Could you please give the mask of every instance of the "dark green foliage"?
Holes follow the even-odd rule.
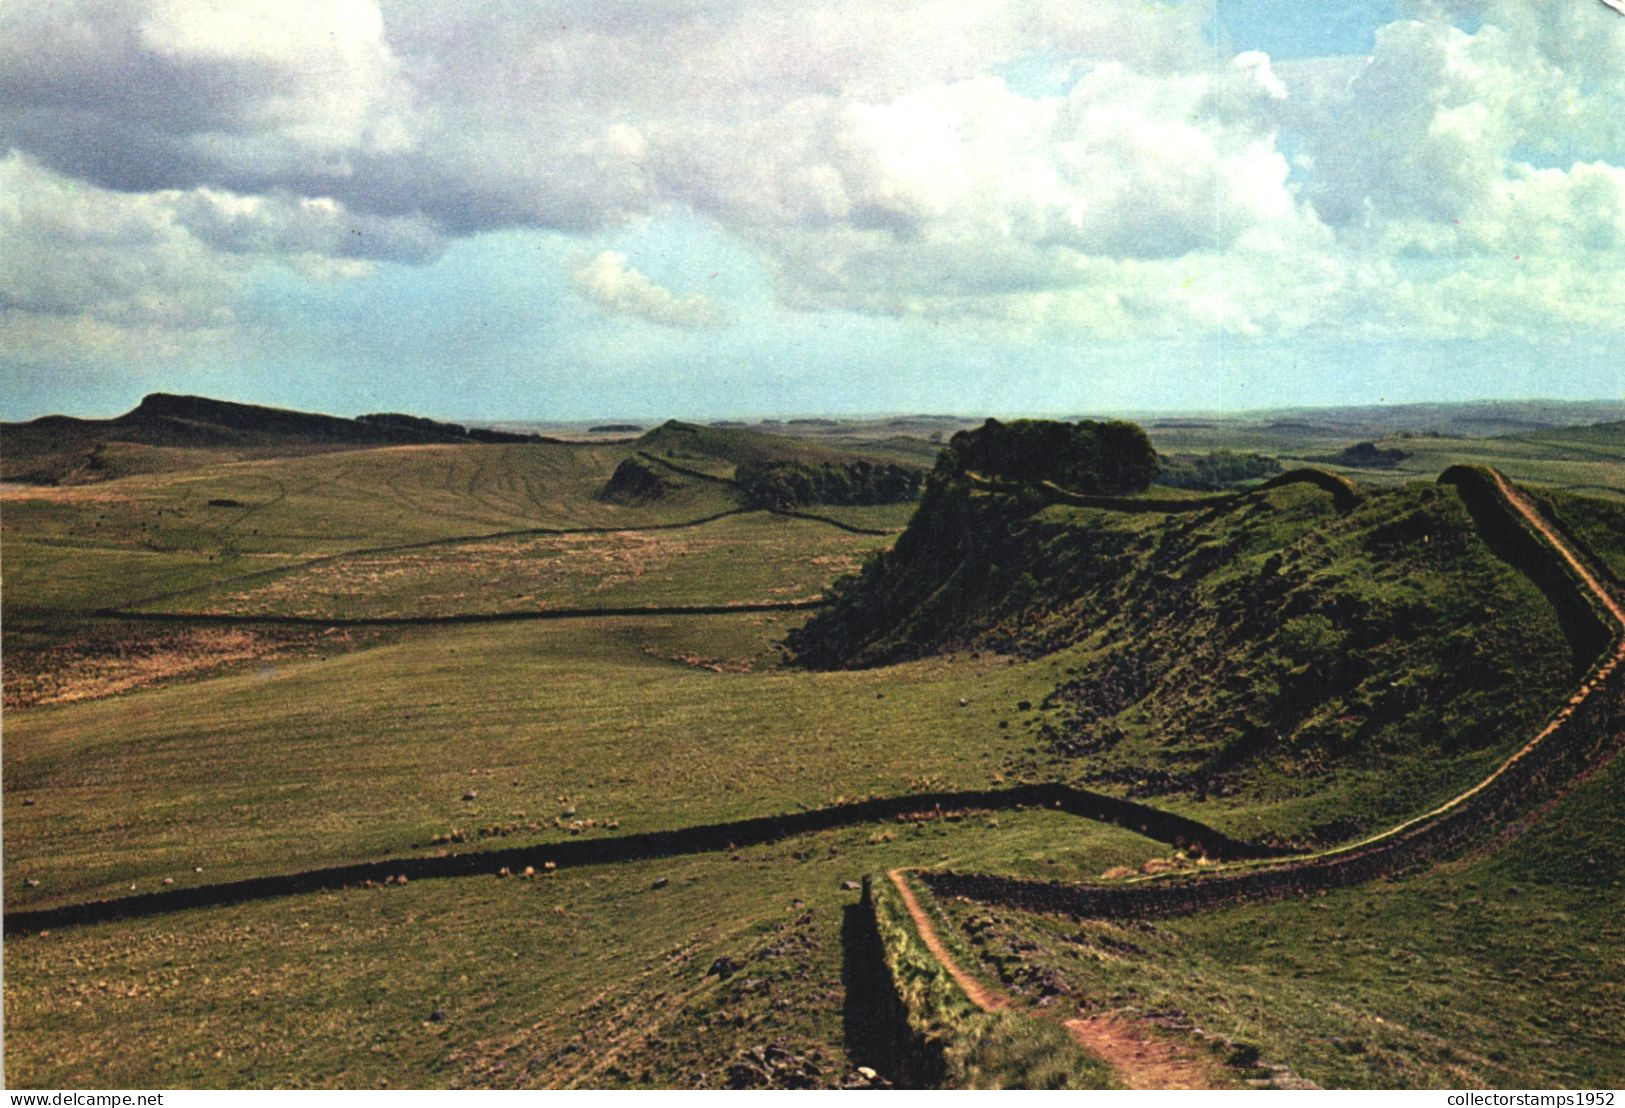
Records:
[[[1282,468],[1278,460],[1268,455],[1220,450],[1205,454],[1179,454],[1163,457],[1158,484],[1174,487],[1210,491],[1224,490],[1281,473]]]
[[[956,476],[969,471],[989,478],[1030,483],[1048,480],[1079,493],[1119,495],[1143,491],[1157,475],[1157,456],[1144,430],[1134,423],[1082,421],[1073,424],[1038,420],[1019,420],[1006,423],[990,419],[980,428],[954,434],[936,469],[940,476]]]
[[[735,479],[752,503],[776,509],[784,509],[814,504],[867,505],[908,502],[918,496],[925,475],[920,470],[907,466],[858,460],[846,462],[805,462],[801,461],[749,459],[738,464]]]

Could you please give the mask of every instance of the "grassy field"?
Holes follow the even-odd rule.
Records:
[[[1625,1079],[1625,925],[1618,912],[1625,876],[1617,845],[1624,826],[1616,800],[1625,782],[1625,760],[1616,759],[1510,846],[1437,865],[1418,875],[1298,900],[1139,924],[1067,921],[949,902],[943,904],[991,973],[1003,975],[1011,988],[1036,1000],[1033,981],[1058,981],[1085,1009],[1152,1013],[1178,1032],[1192,1027],[1290,1063],[1300,1075],[1329,1088],[1618,1088]]]
[[[857,897],[840,883],[891,867],[940,862],[1008,868],[1063,841],[1093,870],[1154,847],[1123,831],[1033,811],[987,819],[850,829],[737,852],[565,871],[539,880],[469,878],[315,895],[21,938],[7,942],[7,1079],[12,1086],[119,1085],[418,1087],[718,1086],[841,1082],[853,1076],[843,1024],[843,912]],[[751,1052],[778,1045],[817,1070],[758,1068]],[[725,977],[713,968],[724,957],[741,967]]]
[[[293,659],[198,683],[181,683],[115,698],[29,710],[8,719],[5,824],[8,906],[23,907],[155,886],[159,880],[208,881],[408,851],[459,829],[477,840],[480,827],[509,829],[505,843],[568,837],[553,821],[565,811],[628,831],[657,830],[922,788],[985,786],[1025,740],[997,727],[1018,701],[1041,695],[1048,670],[1008,666],[1001,660],[930,660],[890,671],[811,675],[762,667],[783,624],[772,614],[710,620],[695,637],[686,622],[637,620],[470,628],[411,635],[371,649]]]
[[[817,597],[832,578],[857,571],[867,553],[889,542],[887,537],[855,534],[818,521],[753,514],[732,516],[691,528],[511,538],[354,555],[260,579],[172,596],[148,609],[339,618],[443,615],[586,607],[698,605],[799,600]]]
[[[820,594],[893,538],[755,512],[678,530],[643,531],[740,507],[727,484],[691,478],[646,504],[610,504],[598,493],[637,444],[388,447],[137,472],[95,485],[5,490],[5,905],[9,911],[382,857],[547,843],[797,811],[858,798],[1061,778],[1134,794],[1237,834],[1337,838],[1453,792],[1518,743],[1567,678],[1554,621],[1537,591],[1479,549],[1437,539],[1460,521],[1447,491],[1395,491],[1342,518],[1306,488],[1270,493],[1227,517],[1177,520],[1057,508],[1038,512],[1034,555],[1069,575],[1124,555],[1140,568],[1058,604],[1045,618],[1093,631],[1012,653],[970,642],[875,668],[817,672],[786,665],[782,643],[806,613],[620,617],[406,629],[146,626],[90,614],[145,598],[151,610],[302,614],[332,618],[797,599]],[[895,867],[934,865],[1071,881],[1169,856],[1169,846],[1118,828],[1031,810],[875,823],[728,852],[571,869],[531,880],[482,876],[336,891],[8,938],[5,951],[6,1081],[13,1086],[775,1086],[856,1084],[865,1049],[845,1025],[848,882]],[[1065,1004],[1172,1011],[1326,1085],[1602,1081],[1620,1041],[1617,821],[1606,801],[1618,763],[1511,851],[1372,889],[1143,927],[1080,926],[1001,912],[995,928],[962,929],[974,909],[945,905],[967,953],[1005,942],[983,968],[1022,996],[1049,969],[1071,983]],[[1314,686],[1314,654],[1277,651],[1279,626],[1245,621],[1270,558],[1287,584],[1283,626],[1328,596],[1335,630],[1388,636],[1391,611],[1457,612],[1465,630],[1373,645],[1377,684],[1418,670],[1423,704],[1390,720],[1376,685]],[[1056,691],[1115,687],[1126,646],[1168,657],[1163,683],[1114,713],[1121,738],[1084,756],[1056,745],[1083,703]],[[1291,740],[1209,793],[1166,783],[1244,724]],[[666,431],[642,445],[722,477],[760,440]],[[1438,682],[1489,652],[1519,658],[1499,698],[1462,702]],[[1566,494],[1556,510],[1619,566],[1619,522]],[[809,508],[855,527],[898,531],[915,506]],[[1247,715],[1312,687],[1326,694],[1299,717]],[[478,538],[494,532],[586,526],[611,533]],[[1447,750],[1416,740],[1421,725],[1474,738]],[[1004,575],[978,578],[1001,597],[1024,568],[1004,557]],[[1261,646],[1214,653],[1244,626]],[[919,459],[894,442],[870,456]],[[1351,714],[1376,721],[1355,745]]]
[[[1451,465],[1492,465],[1517,482],[1565,490],[1614,501],[1625,500],[1625,423],[1616,422],[1506,434],[1439,433],[1424,431],[1386,432],[1382,426],[1322,427],[1309,431],[1289,426],[1275,428],[1214,420],[1198,429],[1151,427],[1153,442],[1164,451],[1204,451],[1215,448],[1275,455],[1284,467],[1314,465],[1340,472],[1363,483],[1391,484],[1419,478],[1433,479]],[[1406,456],[1390,467],[1362,467],[1339,464],[1336,458],[1343,449],[1365,440],[1384,450],[1399,450]]]

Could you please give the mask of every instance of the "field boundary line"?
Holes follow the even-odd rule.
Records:
[[[3,932],[7,935],[121,918],[165,914],[177,911],[392,880],[402,876],[415,879],[495,874],[504,867],[518,873],[525,867],[575,867],[732,850],[817,832],[889,820],[938,819],[965,812],[1043,808],[1122,827],[1180,847],[1198,848],[1224,858],[1269,855],[1272,848],[1233,839],[1197,821],[1136,802],[1063,784],[1036,784],[998,788],[909,793],[799,811],[689,827],[497,849],[449,852],[345,863],[299,871],[5,913]]]

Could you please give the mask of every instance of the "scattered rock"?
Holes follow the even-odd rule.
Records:
[[[41,886],[41,882],[37,879],[31,878],[26,878],[24,881],[24,885],[29,888],[37,888]]]
[[[472,801],[476,799],[478,795],[477,790],[471,789],[465,792],[462,799],[465,801]]]
[[[857,891],[861,889],[861,885],[858,881],[846,880],[841,883],[841,889],[845,891]]]
[[[1250,1068],[1257,1065],[1261,1055],[1259,1047],[1251,1043],[1239,1041],[1231,1044],[1226,1063],[1237,1068]]]
[[[431,1022],[442,1022],[447,1018],[445,1010],[440,1007],[436,1007],[429,1013],[428,1020]]]
[[[661,889],[669,885],[669,878],[665,877],[659,877],[654,880],[651,887],[656,890]]]
[[[707,971],[707,976],[715,976],[724,981],[745,967],[727,955],[716,958]]]
[[[173,877],[166,876],[162,880],[161,884],[168,886],[173,885],[175,882]]]
[[[967,698],[961,696],[958,700],[958,705],[962,708],[967,707],[969,702]]]
[[[810,1058],[791,1052],[783,1043],[775,1043],[769,1046],[754,1046],[747,1050],[728,1068],[728,1086],[735,1089],[754,1088],[810,1088],[822,1084],[820,1080],[821,1068]]]

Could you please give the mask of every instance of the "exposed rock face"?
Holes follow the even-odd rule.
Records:
[[[676,486],[656,472],[652,467],[636,458],[627,458],[620,463],[611,477],[599,494],[599,499],[610,502],[624,504],[641,503],[660,499]]]

